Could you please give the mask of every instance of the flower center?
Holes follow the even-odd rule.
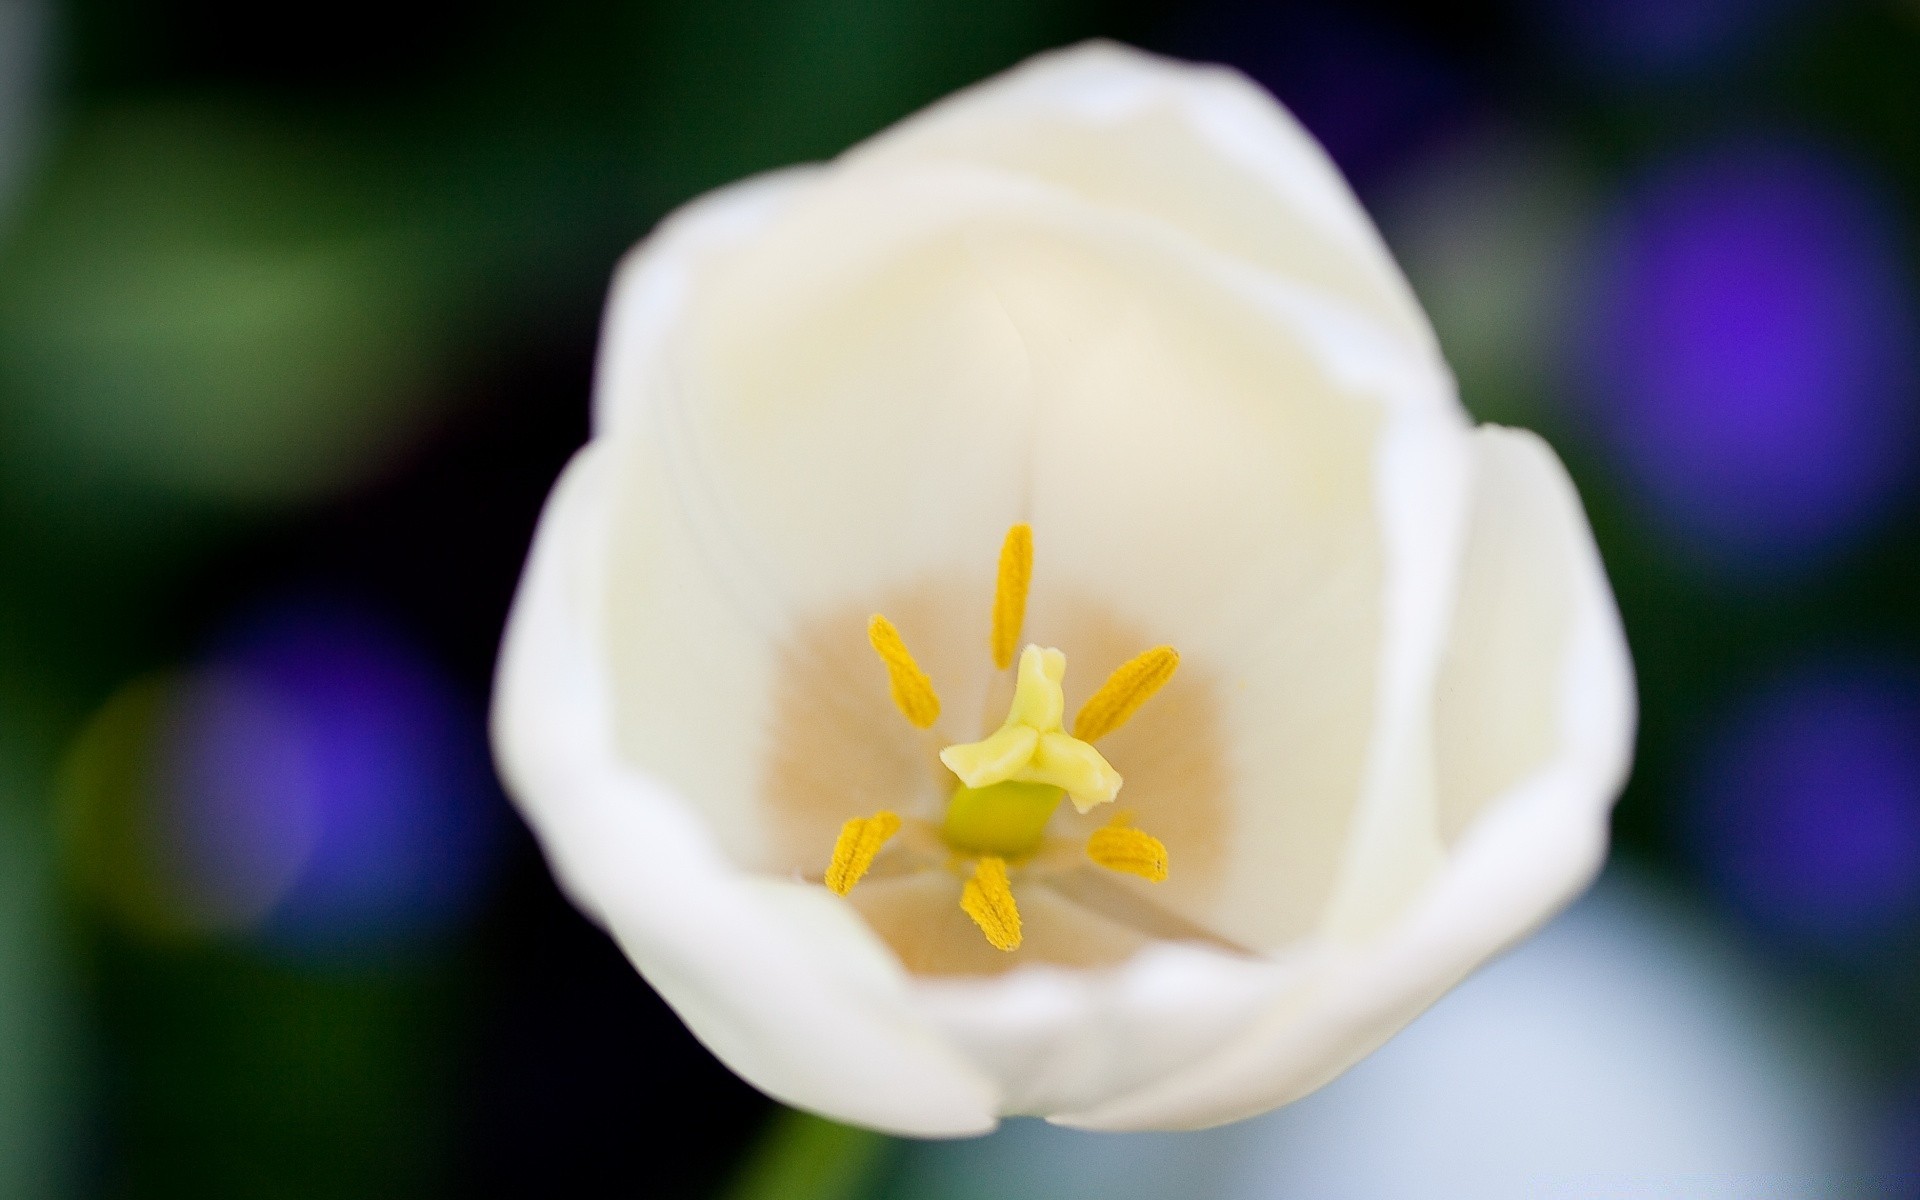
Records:
[[[949,845],[962,852],[1027,857],[1039,848],[1043,831],[1063,795],[1071,797],[1080,813],[1113,800],[1123,782],[1118,773],[1092,745],[1065,732],[1062,685],[1066,664],[1063,652],[1030,645],[1022,652],[1015,694],[1006,720],[997,731],[981,741],[947,746],[938,757],[962,781],[949,804],[943,834]]]
[[[1114,800],[1124,781],[1091,742],[1121,727],[1175,672],[1179,655],[1168,645],[1151,649],[1120,666],[1078,712],[1070,734],[1064,724],[1066,656],[1059,650],[1028,644],[1020,654],[1013,698],[1002,726],[979,741],[948,744],[938,758],[958,780],[936,832],[955,871],[967,875],[958,902],[992,945],[1008,952],[1020,947],[1022,936],[1011,871],[1024,870],[1048,846],[1047,830],[1062,799],[1070,799],[1081,814]],[[997,668],[1011,667],[1022,624],[1032,567],[1032,529],[1022,523],[1009,530],[1000,558],[990,645]],[[876,613],[869,622],[869,641],[887,671],[894,704],[913,726],[931,729],[941,714],[938,695],[891,622]],[[843,827],[822,881],[832,890],[845,896],[904,826],[899,815],[884,810],[871,817],[850,819]],[[1086,840],[1086,856],[1098,866],[1159,882],[1167,876],[1167,850],[1157,839],[1129,826],[1122,816]]]

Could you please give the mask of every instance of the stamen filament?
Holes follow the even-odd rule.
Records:
[[[1020,946],[1022,939],[1021,920],[1011,889],[1004,860],[993,855],[979,859],[972,878],[963,887],[960,906],[981,930],[989,943],[999,950],[1011,952]]]
[[[901,818],[893,812],[883,810],[868,818],[853,818],[844,823],[835,845],[824,879],[826,886],[838,895],[847,895],[867,872],[878,853],[901,828]]]
[[[876,613],[869,620],[868,635],[870,644],[888,671],[890,692],[893,702],[910,723],[919,728],[929,728],[938,718],[942,705],[930,679],[908,651],[895,626],[882,615]]]
[[[1124,725],[1140,707],[1171,679],[1179,663],[1179,654],[1170,646],[1162,645],[1146,651],[1118,667],[1095,694],[1086,701],[1075,718],[1073,736],[1089,743],[1116,731]]]
[[[1031,579],[1033,553],[1031,525],[1020,523],[1009,528],[1000,554],[992,619],[991,648],[996,668],[1005,669],[1011,665],[1020,640]]]

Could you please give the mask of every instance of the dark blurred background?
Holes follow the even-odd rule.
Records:
[[[1619,858],[1700,914],[1713,939],[1797,999],[1858,1104],[1860,1136],[1889,1179],[1920,1170],[1920,593],[1916,237],[1920,232],[1920,3],[1795,0],[1514,0],[1449,6],[960,0],[467,3],[356,0],[299,11],[205,0],[0,0],[0,1197],[706,1196],[726,1186],[773,1109],[701,1051],[611,945],[564,902],[490,772],[482,722],[498,634],[541,500],[585,428],[598,311],[613,260],[675,204],[748,172],[829,155],[934,98],[1042,49],[1096,34],[1243,68],[1289,104],[1345,168],[1427,303],[1476,417],[1540,428],[1561,448],[1588,502],[1635,647],[1645,715],[1636,775],[1618,815]]]

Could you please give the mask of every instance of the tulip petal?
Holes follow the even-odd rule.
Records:
[[[673,409],[676,436],[722,521],[783,604],[811,608],[967,564],[952,587],[991,588],[992,547],[1031,507],[1036,425],[1053,398],[987,258],[1008,248],[995,229],[1040,224],[1040,241],[1104,225],[1104,246],[1160,241],[1165,252],[1275,285],[1308,320],[1343,307],[1394,347],[1390,358],[1434,379],[1446,378],[1428,327],[1376,234],[1321,150],[1262,90],[1230,71],[1176,63],[1108,43],[1092,43],[1035,61],[961,94],[850,152],[828,173],[786,172],[724,190],[671,217],[624,266],[610,309],[597,411],[602,429],[643,420],[647,407]],[[941,692],[970,713],[985,684],[979,673],[954,681],[935,673]],[[1449,388],[1428,389],[1430,403],[1453,410]],[[918,654],[928,635],[907,630]],[[959,728],[958,741],[986,732]]]
[[[999,1104],[996,1086],[949,1048],[912,1002],[908,976],[852,910],[822,886],[747,874],[723,855],[710,830],[712,821],[625,752],[609,636],[627,617],[616,603],[622,571],[665,572],[668,589],[697,588],[699,574],[671,556],[632,561],[644,545],[619,541],[622,491],[647,475],[619,443],[603,440],[578,454],[550,498],[508,627],[496,690],[493,736],[505,776],[569,895],[608,928],[635,964],[703,1042],[735,1070],[772,1095],[843,1120],[921,1136],[951,1136],[991,1129]]]
[[[1112,1130],[1199,1127],[1239,1119],[1298,1098],[1325,1083],[1394,1033],[1475,966],[1540,923],[1591,881],[1604,856],[1608,813],[1630,760],[1634,718],[1631,666],[1609,589],[1574,489],[1551,450],[1530,433],[1488,427],[1477,432],[1471,532],[1436,715],[1440,809],[1454,836],[1445,867],[1405,916],[1369,944],[1330,948],[1309,989],[1277,995],[1269,1014],[1220,1051],[1135,1093],[1054,1117],[1062,1124]],[[1548,721],[1508,728],[1515,712],[1530,703],[1546,709]]]
[[[1250,949],[1274,949],[1319,927],[1338,888],[1365,919],[1385,919],[1438,861],[1425,713],[1442,645],[1464,503],[1468,429],[1443,369],[1372,320],[1332,299],[1225,265],[1187,241],[1149,238],[1131,224],[1034,201],[1012,222],[977,222],[968,237],[972,260],[1021,340],[1035,395],[1030,492],[1036,554],[1028,636],[1067,652],[1070,686],[1086,697],[1111,670],[1156,642],[1175,646],[1184,666],[1159,696],[1101,749],[1126,781],[1127,802],[1181,865],[1152,900]],[[1379,835],[1352,836],[1357,821]]]
[[[962,907],[963,881],[950,873],[933,871],[870,882],[851,895],[852,902],[920,978],[990,978],[1026,967],[1036,958],[1058,967],[1100,968],[1123,962],[1149,940],[1136,930],[1105,919],[1028,878],[1015,882],[1014,892],[1024,939],[1018,959],[994,948]]]
[[[1591,818],[1602,819],[1625,774],[1636,715],[1631,668],[1604,573],[1571,481],[1547,443],[1529,431],[1487,426],[1476,431],[1477,470],[1473,530],[1436,706],[1435,738],[1442,831],[1456,843],[1487,808],[1551,765],[1580,766],[1591,783],[1585,795]]]
[[[853,150],[845,158],[854,165],[910,160],[963,162],[1009,172],[1060,190],[1095,208],[1140,215],[1178,231],[1219,254],[1337,297],[1438,357],[1430,327],[1382,241],[1323,148],[1264,90],[1232,69],[1174,61],[1110,42],[1093,41],[1042,56],[948,98]]]
[[[1126,1096],[1221,1051],[1292,996],[1306,995],[1314,962],[1297,953],[1275,962],[1226,953],[1202,945],[1159,942],[1144,947],[1130,960],[1102,971],[1033,968],[990,981],[958,979],[925,980],[917,986],[921,1003],[960,1048],[1001,1083],[1005,1112],[1041,1115],[1083,1112],[1116,1096]],[[1042,908],[1046,889],[1036,889],[1032,908]]]
[[[775,221],[805,195],[821,170],[815,166],[796,166],[746,179],[702,196],[668,215],[648,236],[626,254],[617,268],[603,321],[593,403],[593,426],[596,434],[617,434],[644,423],[646,406],[669,384],[662,369],[672,359],[669,350],[694,281]]]

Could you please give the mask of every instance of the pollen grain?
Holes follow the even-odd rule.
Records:
[[[1123,726],[1146,701],[1171,679],[1179,663],[1179,654],[1170,646],[1162,645],[1143,652],[1116,669],[1094,695],[1087,700],[1075,717],[1073,736],[1089,743],[1114,732]]]
[[[896,627],[884,616],[876,613],[869,619],[868,640],[888,672],[890,693],[896,706],[911,724],[919,728],[929,728],[938,718],[941,707],[939,698],[929,677],[920,667],[906,647]]]
[[[895,813],[883,810],[867,818],[854,818],[845,822],[838,836],[824,879],[826,886],[838,895],[847,895],[867,872],[880,850],[901,828],[901,820]]]
[[[1000,553],[992,618],[991,641],[992,655],[997,668],[1004,669],[1012,665],[1021,635],[1032,574],[1033,556],[1032,529],[1027,523],[1018,523],[1009,528]]]
[[[1021,921],[1008,878],[1005,859],[988,855],[979,860],[972,877],[963,887],[959,905],[981,930],[989,943],[999,950],[1010,952],[1018,949],[1022,940]]]

